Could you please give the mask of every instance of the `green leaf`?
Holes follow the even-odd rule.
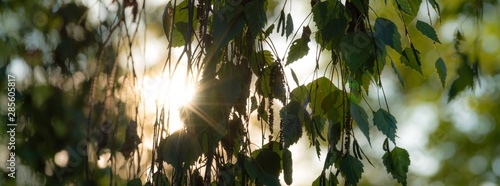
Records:
[[[258,107],[257,100],[255,96],[252,96],[251,99],[251,106],[250,113],[251,113],[257,109]]]
[[[400,10],[398,7],[396,2],[398,2],[401,7],[401,11],[403,14],[403,19],[406,24],[408,24],[413,21],[416,17],[418,13],[420,5],[422,1],[423,0],[399,0],[397,1],[393,1],[394,8],[398,15],[398,18],[400,18],[399,15]]]
[[[308,88],[305,86],[303,85],[298,87],[293,90],[292,91],[290,97],[291,100],[300,103],[301,106],[306,106],[310,101],[310,96]]]
[[[283,163],[283,174],[285,182],[287,185],[291,185],[293,181],[293,177],[292,179],[293,173],[293,164],[292,153],[286,147],[283,151]]]
[[[398,30],[397,26],[391,21],[387,19],[379,17],[376,20],[374,27],[375,31],[375,37],[379,39],[385,44],[389,46],[395,50],[400,53],[402,52],[401,41],[401,37]]]
[[[403,52],[401,55],[400,59],[401,63],[409,67],[423,75],[422,69],[421,66],[420,58],[419,54],[420,54],[416,49],[407,47]]]
[[[299,83],[298,79],[294,71],[292,71],[294,70],[290,68],[292,76],[293,79],[297,86],[300,86]]]
[[[302,125],[299,116],[298,116],[300,112],[299,111],[303,109],[298,102],[292,101],[286,106],[282,108],[280,112],[280,116],[283,120],[284,124],[282,133],[283,131],[284,148],[287,148],[298,141],[302,135]]]
[[[309,90],[311,95],[311,102],[310,107],[314,113],[314,116],[322,116],[322,115],[326,114],[323,109],[322,106],[324,99],[331,93],[337,90],[341,91],[332,83],[332,81],[325,77],[321,77],[313,81],[306,86]]]
[[[329,180],[326,178],[324,173],[321,174],[321,175],[317,177],[318,178],[314,180],[311,186],[324,186],[329,184]]]
[[[264,27],[267,21],[267,17],[265,11],[267,4],[265,0],[254,0],[247,3],[244,8],[244,12],[245,14],[248,27],[251,33],[252,38],[255,38],[261,31]]]
[[[264,38],[266,38],[271,34],[274,29],[275,25],[273,24],[267,28],[264,35]]]
[[[405,86],[404,81],[396,67],[393,61],[392,60],[391,58],[391,64],[392,68],[397,76],[399,80],[401,85],[402,85],[403,88],[405,88]]]
[[[279,186],[280,184],[278,176],[276,176],[267,172],[262,172],[258,175],[257,180],[257,181],[264,185],[269,186]]]
[[[273,63],[271,66],[264,68],[262,72],[260,77],[257,79],[256,84],[257,92],[261,95],[267,98],[272,96],[272,97],[277,99],[281,101],[283,104],[286,100],[285,99],[286,92],[284,82],[284,77],[279,68],[278,67],[277,63]]]
[[[368,117],[364,109],[357,104],[351,101],[350,108],[351,115],[354,120],[367,139],[370,145],[371,145],[369,134],[369,127],[367,117],[368,119]]]
[[[327,185],[332,186],[337,186],[339,183],[337,177],[331,172],[330,171],[329,180],[329,184]]]
[[[247,157],[245,157],[244,167],[246,171],[250,178],[250,180],[253,180],[258,176],[259,172],[259,168],[254,159]]]
[[[167,177],[162,173],[160,172],[162,171],[159,171],[153,174],[153,182],[151,183],[155,183],[152,185],[170,185],[170,183]]]
[[[327,118],[332,122],[337,123],[335,122],[340,122],[342,119],[343,112],[341,107],[342,103],[342,99],[343,93],[341,90],[334,90],[334,91],[330,93],[327,97],[324,98],[321,106],[324,111],[327,115]]]
[[[363,169],[363,163],[351,155],[348,155],[343,157],[339,165],[339,168],[340,172],[346,179],[349,183],[353,185],[357,185],[358,182],[362,175]]]
[[[280,13],[280,15],[278,23],[277,33],[281,32],[280,31],[280,29],[281,27],[283,31],[282,32],[281,36],[285,35],[284,34],[285,26],[285,14],[283,8]],[[284,25],[283,26],[283,27],[280,26]]]
[[[396,125],[397,121],[396,121],[395,117],[383,109],[379,109],[374,115],[373,121],[375,126],[384,134],[395,144],[395,135],[397,127]]]
[[[439,17],[441,16],[440,8],[438,3],[434,0],[429,0],[429,2],[433,8],[437,12]]]
[[[239,71],[243,69],[241,68],[237,68],[235,64],[233,63],[225,63],[221,68],[218,73],[219,77],[219,85],[221,90],[220,93],[223,98],[224,102],[229,106],[232,107],[242,92],[242,90],[241,85],[244,80],[244,73],[243,73]]]
[[[422,2],[422,0],[399,0],[397,1],[401,7],[401,11],[407,15],[413,17],[411,18],[415,18],[417,16],[420,6],[420,5]],[[396,1],[394,1],[395,9],[396,7],[397,12],[399,12]]]
[[[287,15],[286,26],[286,36],[287,40],[290,34],[291,35],[294,29],[294,27],[292,17],[290,13]]]
[[[308,54],[309,50],[308,42],[311,40],[308,38],[300,38],[296,40],[295,40],[290,48],[289,53],[288,51],[287,61],[285,66],[286,66],[294,62]]]
[[[344,32],[347,27],[347,20],[346,16],[347,12],[344,5],[340,1],[336,1],[328,0],[330,1],[325,1],[317,3],[312,9],[314,17],[313,19],[321,35],[322,40],[326,43],[332,40],[335,36]]]
[[[444,88],[447,74],[447,69],[445,64],[442,58],[438,58],[438,59],[435,63],[435,67],[437,70],[437,72],[440,78],[443,88]]]
[[[189,166],[193,164],[203,152],[203,150],[196,138],[189,138],[185,131],[180,130],[173,133],[164,139],[160,143],[160,149],[162,153],[163,159],[167,163],[172,165],[175,168],[180,168],[183,166]]]
[[[260,71],[266,67],[267,67],[273,64],[274,62],[274,57],[272,53],[268,50],[262,50],[264,51],[259,51],[254,53],[252,56],[250,66],[254,74],[260,74]]]
[[[140,178],[136,178],[127,182],[127,186],[142,186],[142,182]]]
[[[428,24],[425,22],[418,20],[417,19],[416,27],[418,31],[419,31],[427,37],[438,43],[441,43],[438,38],[436,32],[433,27]]]
[[[329,123],[328,134],[328,140],[330,145],[334,146],[339,142],[341,135],[341,133],[342,131],[340,122],[334,123],[330,121]]]
[[[351,33],[346,35],[342,38],[342,42],[340,46],[342,50],[342,57],[346,63],[350,70],[352,74],[356,73],[360,67],[367,63],[374,55],[372,38],[365,33],[361,32]]]
[[[415,18],[418,14],[418,13],[421,3],[422,5],[422,0],[404,0],[402,1],[407,1],[407,2],[409,5],[411,11]]]
[[[386,168],[387,172],[391,174],[398,182],[404,185],[408,184],[406,183],[408,168],[411,162],[409,156],[408,152],[404,149],[397,147],[395,147],[390,153],[386,152],[383,157],[383,163]]]
[[[448,102],[455,98],[457,95],[468,87],[472,87],[473,85],[473,76],[474,76],[472,68],[465,62],[464,60],[461,66],[458,70],[458,78],[455,79],[452,84],[449,91],[449,95]]]
[[[164,10],[162,18],[163,27],[165,35],[167,39],[170,39],[170,34],[171,24],[171,13],[172,5],[170,0],[165,7]]]
[[[174,30],[172,44],[173,47],[177,47],[184,46],[185,44],[185,40],[189,25],[188,23],[189,21],[189,10],[185,7],[187,7],[188,3],[187,1],[182,2],[176,6],[175,11]],[[196,30],[196,26],[199,21],[198,19],[193,19],[192,31]],[[192,41],[194,33],[195,32],[191,32],[191,36],[190,37],[191,41]],[[193,17],[197,17],[197,13],[195,10],[193,14]]]
[[[242,33],[244,26],[244,19],[240,16],[236,16],[230,20],[228,20],[223,16],[223,12],[218,12],[213,15],[212,30],[212,34],[217,47],[221,48],[222,47],[227,45],[234,38]]]
[[[279,154],[278,154],[274,151],[270,149],[262,147],[264,148],[259,151],[258,150],[257,158],[256,156],[255,161],[260,168],[265,172],[270,173],[275,176],[278,177],[281,171],[281,158]],[[274,146],[278,146],[280,145],[276,145]]]

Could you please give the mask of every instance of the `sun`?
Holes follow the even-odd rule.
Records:
[[[178,74],[174,75],[171,79],[167,77],[162,77],[160,73],[160,75],[150,76],[145,76],[142,83],[142,88],[146,114],[156,114],[157,105],[159,109],[160,108],[170,109],[170,124],[169,129],[170,133],[180,129],[183,125],[180,119],[179,114],[179,108],[189,103],[194,95],[194,83],[185,83],[183,74]]]

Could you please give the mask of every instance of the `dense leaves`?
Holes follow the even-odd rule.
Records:
[[[322,40],[324,43],[328,43],[336,36],[343,33],[347,26],[347,18],[346,16],[347,12],[344,5],[340,1],[332,0],[329,0],[317,3],[312,9],[314,17],[314,21],[321,35]]]
[[[258,34],[259,34],[264,27],[267,21],[267,18],[265,10],[267,9],[267,1],[265,0],[256,0],[248,2],[244,8],[244,12],[246,17],[247,24],[253,39]]]
[[[365,33],[361,32],[354,32],[356,33],[351,33],[344,36],[340,45],[342,50],[342,57],[346,64],[352,74],[355,74],[361,66],[367,64],[374,54],[372,38]]]
[[[394,0],[395,13],[403,22],[382,18],[370,19],[370,0],[353,0],[345,2],[335,0],[311,1],[311,13],[302,24],[302,36],[293,40],[287,38],[300,31],[294,26],[293,13],[284,6],[279,14],[277,32],[287,39],[287,45],[275,45],[272,35],[276,23],[269,19],[266,11],[275,9],[275,2],[264,0],[240,1],[188,1],[170,2],[164,7],[161,21],[162,27],[151,27],[164,32],[169,43],[167,63],[163,64],[163,73],[169,72],[168,77],[173,77],[173,72],[187,58],[186,82],[195,84],[196,94],[191,102],[180,109],[183,128],[177,131],[169,131],[171,112],[156,112],[157,118],[149,118],[136,103],[143,103],[146,95],[123,96],[133,99],[131,108],[109,104],[129,84],[133,85],[129,92],[147,92],[142,90],[137,91],[136,83],[140,81],[142,69],[135,69],[135,53],[129,52],[126,67],[117,66],[121,52],[136,47],[137,26],[130,26],[125,14],[131,8],[134,22],[144,26],[146,11],[137,11],[140,3],[133,1],[116,2],[119,14],[116,20],[100,19],[98,28],[86,20],[85,9],[74,4],[52,8],[64,26],[38,26],[35,30],[52,30],[62,36],[52,45],[56,63],[64,72],[90,74],[81,87],[65,82],[54,83],[50,66],[33,59],[41,50],[18,45],[17,49],[27,54],[19,55],[30,65],[43,67],[42,76],[47,75],[50,82],[64,89],[40,85],[34,87],[28,84],[26,92],[37,92],[37,96],[24,93],[23,100],[30,108],[23,108],[21,113],[31,121],[49,123],[48,132],[37,127],[30,129],[36,131],[26,137],[29,144],[19,148],[21,158],[38,173],[45,173],[46,166],[55,163],[42,161],[74,143],[75,139],[83,135],[78,127],[66,127],[64,123],[81,123],[87,116],[67,108],[66,101],[80,110],[96,109],[89,113],[88,132],[97,131],[101,138],[97,139],[89,135],[85,149],[90,150],[97,149],[97,153],[110,151],[112,164],[116,164],[116,154],[121,151],[131,173],[133,168],[144,169],[143,161],[136,161],[144,135],[150,125],[154,127],[152,151],[151,172],[147,177],[148,183],[180,185],[212,184],[229,185],[279,185],[279,175],[283,173],[285,184],[292,184],[292,154],[288,148],[297,142],[305,132],[318,157],[321,153],[321,145],[329,145],[323,171],[313,185],[322,184],[336,185],[341,178],[348,184],[357,185],[363,173],[362,150],[353,132],[359,128],[371,146],[368,121],[372,120],[376,128],[395,144],[397,131],[396,118],[384,109],[374,112],[372,119],[360,104],[372,95],[367,90],[383,88],[381,74],[386,63],[390,58],[392,68],[403,87],[407,74],[401,74],[392,60],[398,57],[403,65],[407,66],[423,75],[424,58],[412,43],[413,33],[404,33],[409,42],[402,42],[399,30],[418,31],[435,42],[442,43],[431,25],[416,19],[422,0]],[[310,54],[309,42],[312,33],[318,43],[316,61],[305,64],[316,65],[309,77],[313,81],[302,83],[292,69],[292,78],[297,87],[291,91],[285,73],[289,65]],[[472,63],[467,55],[458,52],[463,63],[458,68],[458,77],[452,82],[449,94],[450,101],[468,87],[472,87],[478,72],[478,59]],[[407,150],[396,147],[381,158],[388,172],[398,181],[405,185],[410,162]],[[249,127],[254,122],[251,115],[256,109],[261,126],[263,146],[254,149]],[[448,72],[443,58],[439,57],[435,65],[441,83],[444,88]],[[6,46],[14,46],[21,38],[0,33]],[[43,145],[37,146],[30,143],[48,136],[57,138],[50,141],[55,147]],[[81,44],[73,32],[81,28],[91,42]],[[130,176],[129,185],[141,185],[140,169]],[[177,64],[171,55],[172,47],[184,47]],[[34,154],[32,149],[42,149],[49,152],[43,156]],[[433,0],[428,3],[439,13],[439,5]],[[277,48],[291,46],[285,54],[280,54]],[[56,101],[67,96],[72,88],[72,100]],[[114,168],[102,169],[88,166],[95,169],[96,175]],[[97,60],[97,66],[77,64]],[[36,7],[41,11],[53,17],[45,8]],[[6,74],[6,65],[2,65],[0,74]],[[339,171],[335,174],[326,170],[334,167]],[[112,45],[102,40],[109,35]],[[6,49],[7,58],[12,58],[10,49]],[[96,72],[83,70],[95,66]],[[104,79],[110,81],[107,86],[100,83]],[[24,26],[21,33],[32,31]],[[386,46],[393,48],[397,53],[386,50]],[[201,167],[205,167],[205,175],[200,174]],[[40,70],[28,69],[39,75]],[[110,136],[111,128],[118,132]],[[156,109],[168,106],[158,104]],[[98,113],[92,120],[89,115]],[[117,43],[114,37],[122,37]],[[123,81],[132,78],[132,83]],[[279,108],[279,117],[274,116]],[[96,94],[105,91],[106,95]],[[53,37],[43,36],[47,40]],[[377,87],[370,87],[373,82]],[[45,107],[48,102],[52,107]]]

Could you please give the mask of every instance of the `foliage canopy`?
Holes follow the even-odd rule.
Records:
[[[171,107],[157,103],[153,124],[152,144],[146,170],[141,162],[142,132],[146,123],[141,117],[138,105],[126,106],[121,100],[131,95],[122,93],[130,83],[135,88],[140,87],[140,70],[136,69],[133,51],[140,23],[146,14],[143,2],[133,0],[111,1],[118,9],[94,25],[86,22],[86,9],[74,3],[55,5],[51,13],[47,7],[34,3],[29,6],[41,9],[41,13],[56,15],[37,29],[58,34],[59,38],[43,37],[47,46],[33,49],[28,48],[14,48],[38,59],[30,62],[48,69],[58,66],[62,86],[44,85],[27,87],[17,94],[23,105],[20,110],[21,122],[33,121],[51,124],[30,127],[20,135],[28,140],[21,143],[17,151],[22,159],[38,173],[47,172],[45,163],[64,148],[76,161],[69,167],[62,168],[49,161],[55,172],[47,184],[58,184],[66,172],[85,175],[85,184],[96,184],[100,174],[109,170],[97,168],[97,159],[108,150],[110,154],[109,183],[113,184],[113,175],[121,169],[116,167],[117,153],[121,154],[127,163],[128,177],[127,185],[142,185],[140,172],[147,172],[147,185],[247,185],[280,185],[280,175],[288,186],[293,183],[293,155],[289,148],[295,144],[304,136],[320,157],[322,145],[326,144],[327,150],[323,168],[313,185],[336,185],[342,182],[348,185],[358,185],[367,166],[374,165],[360,146],[361,136],[355,136],[355,130],[359,130],[371,147],[374,128],[386,138],[382,148],[385,153],[380,159],[386,171],[398,182],[406,186],[409,167],[411,163],[408,151],[397,145],[397,119],[391,114],[381,79],[385,67],[389,66],[404,89],[405,81],[395,64],[401,64],[424,76],[425,60],[410,37],[410,32],[419,32],[435,45],[442,43],[429,20],[419,20],[417,15],[423,0],[398,0],[384,1],[384,5],[397,15],[397,19],[380,16],[372,9],[373,4],[370,0],[324,1],[312,0],[308,15],[300,25],[294,25],[293,12],[285,7],[292,1],[284,1],[276,20],[269,19],[269,13],[276,2],[265,0],[212,1],[172,0],[167,3],[161,16],[162,30],[168,42],[168,57],[161,70],[171,81],[181,60],[185,60],[187,68],[185,83],[195,82],[195,93],[191,102],[181,107],[179,113],[184,128],[170,132]],[[460,48],[464,39],[461,32],[457,31],[454,39],[456,52],[462,60],[457,72],[458,76],[450,85],[448,103],[461,92],[473,86],[479,75],[478,61],[471,62],[467,52]],[[313,67],[312,81],[301,84],[291,66],[309,54],[314,43],[318,49],[315,61],[307,62]],[[256,113],[263,144],[255,149],[250,138],[251,113]],[[439,55],[435,60],[435,68],[444,89],[448,73],[446,63]],[[386,103],[373,106],[366,101],[371,87],[384,93],[380,96]],[[328,54],[325,74],[320,74],[320,57]],[[15,34],[1,38],[12,46],[18,46]],[[285,38],[288,44],[284,46],[274,46],[275,36]],[[285,69],[290,69],[296,88],[291,90]],[[440,14],[440,6],[435,0],[429,0],[432,9]],[[78,78],[79,84],[73,79],[78,71],[85,71],[87,78]],[[135,104],[141,102],[140,93],[131,93]],[[7,7],[21,8],[20,2],[7,2]],[[173,59],[173,50],[183,50],[178,60]],[[119,60],[126,60],[126,70],[119,68]],[[285,53],[279,54],[277,47],[286,47]],[[85,59],[90,65],[74,65]],[[41,139],[52,145],[38,145]],[[64,122],[78,123],[66,128]],[[115,183],[125,183],[120,178],[115,178]],[[53,54],[41,48],[53,48]],[[38,154],[37,151],[46,151],[48,155]],[[5,64],[0,72],[7,72]],[[128,112],[133,114],[129,117],[123,115]],[[118,56],[123,50],[126,56]]]

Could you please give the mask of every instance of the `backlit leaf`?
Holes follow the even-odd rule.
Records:
[[[309,50],[308,42],[311,40],[308,38],[300,38],[296,40],[295,40],[290,48],[289,53],[288,51],[287,61],[285,66],[286,66],[294,62],[308,54]]]
[[[404,185],[408,184],[406,183],[408,168],[411,162],[409,156],[408,152],[404,149],[397,147],[395,147],[390,153],[386,152],[383,157],[383,163],[386,168],[387,172],[391,174],[398,182]]]
[[[326,113],[329,120],[334,123],[339,122],[342,120],[342,102],[343,92],[340,90],[335,90],[332,92],[326,97],[324,99],[321,106],[322,108]]]
[[[185,44],[185,39],[187,35],[188,31],[189,14],[189,10],[186,8],[188,4],[188,1],[184,1],[182,2],[176,6],[175,11],[174,29],[172,44],[173,47],[177,47],[184,46]],[[199,21],[198,19],[193,19],[192,31],[196,30],[196,26]],[[197,16],[197,12],[195,10],[193,14],[193,18]],[[191,32],[190,40],[191,39],[192,40],[194,33],[195,32]]]
[[[336,90],[340,90],[332,83],[332,81],[325,77],[320,77],[307,85],[306,87],[308,88],[311,94],[311,102],[310,107],[313,111],[314,112],[314,116],[322,116],[323,114],[327,114],[323,111],[322,105],[324,100],[328,95]]]
[[[265,35],[264,38],[266,38],[271,34],[274,29],[275,25],[273,24],[267,28],[264,35]]]
[[[416,49],[407,47],[403,52],[401,55],[400,59],[401,63],[409,67],[423,75],[420,59],[420,54]]]
[[[441,43],[438,38],[436,32],[433,27],[428,24],[425,22],[418,20],[417,19],[416,27],[418,31],[419,31],[427,37],[431,39],[436,42]]]
[[[442,58],[440,58],[435,62],[435,66],[443,87],[444,89],[447,73],[447,69],[445,64]]]
[[[310,101],[310,93],[307,87],[303,85],[298,87],[293,90],[292,91],[290,97],[291,100],[300,103],[301,106],[306,106]]]
[[[375,126],[384,134],[395,144],[395,135],[397,127],[396,124],[397,122],[394,116],[389,113],[383,109],[379,109],[374,115],[373,121]]]

